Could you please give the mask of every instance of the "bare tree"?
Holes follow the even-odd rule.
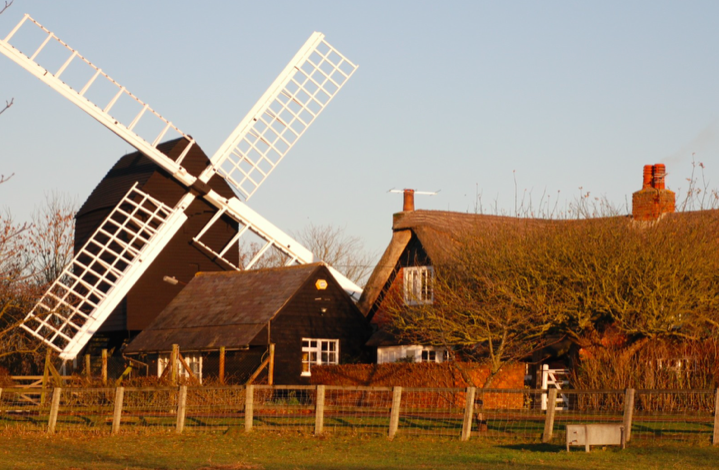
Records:
[[[470,353],[489,363],[493,376],[508,362],[523,358],[555,341],[567,338],[581,348],[605,346],[609,330],[623,337],[627,348],[640,348],[656,339],[700,341],[715,337],[719,329],[719,293],[716,288],[719,259],[716,236],[719,231],[719,214],[712,212],[673,214],[655,223],[638,223],[624,217],[578,220],[546,221],[514,219],[495,227],[478,227],[459,240],[456,250],[446,262],[435,264],[434,303],[430,305],[395,305],[391,312],[392,324],[396,330],[410,339],[426,344],[456,347]]]
[[[370,273],[374,266],[374,256],[366,251],[362,240],[358,237],[346,234],[344,228],[327,225],[318,225],[310,224],[301,231],[292,235],[314,254],[317,260],[322,260],[341,272],[349,279],[361,286],[365,284]]]
[[[33,221],[30,227],[30,236],[33,241],[33,250],[31,254],[35,282],[39,285],[46,285],[55,281],[73,258],[74,232],[74,218],[77,208],[77,204],[75,200],[66,195],[53,192],[45,195],[45,204],[35,211],[32,217]]]
[[[11,364],[18,370],[27,369],[33,361],[40,344],[26,335],[19,327],[24,321],[27,314],[48,285],[56,280],[72,257],[75,202],[67,197],[52,193],[47,195],[45,204],[33,214],[33,223],[16,224],[9,214],[0,216],[0,363],[6,365]]]

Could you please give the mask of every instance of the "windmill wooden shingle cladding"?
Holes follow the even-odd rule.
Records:
[[[359,359],[371,330],[366,320],[349,296],[334,279],[324,263],[236,272],[210,273],[198,273],[192,280],[169,304],[151,325],[140,333],[124,351],[128,355],[170,352],[173,344],[178,344],[182,353],[218,351],[220,347],[239,349],[265,348],[270,342],[276,344],[274,374],[276,384],[309,383],[307,377],[302,377],[302,338],[338,339],[340,349],[340,362]],[[318,288],[317,283],[320,279],[326,281],[326,288]]]
[[[189,219],[133,287],[125,298],[100,328],[100,332],[118,334],[125,337],[146,327],[181,290],[181,285],[174,286],[163,282],[163,276],[174,276],[182,282],[189,282],[197,271],[219,271],[227,268],[215,262],[192,244],[192,239],[217,211],[201,198],[197,198],[186,210]],[[76,217],[75,240],[75,251],[77,252],[132,186],[137,182],[138,188],[171,207],[187,192],[187,188],[176,181],[172,176],[139,152],[134,152],[121,158],[97,186],[80,209]],[[217,223],[203,239],[209,240],[213,247],[224,246],[237,231],[237,224],[226,216],[221,224]],[[209,159],[196,143],[182,162],[189,173],[198,176],[209,163]],[[175,160],[182,152],[187,142],[183,138],[159,144],[158,149]],[[234,193],[221,177],[215,175],[209,182],[209,186],[224,197],[233,197]],[[239,253],[227,254],[229,261],[238,263]]]

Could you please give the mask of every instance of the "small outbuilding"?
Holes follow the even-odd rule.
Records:
[[[161,375],[171,354],[173,344],[177,344],[185,361],[197,377],[209,377],[218,373],[220,347],[228,353],[226,375],[231,378],[235,372],[235,381],[243,381],[266,359],[270,344],[274,344],[273,379],[274,384],[308,384],[314,365],[358,362],[365,352],[364,345],[371,333],[370,325],[351,299],[334,278],[324,262],[305,265],[234,272],[202,272],[197,274],[146,329],[141,332],[125,349],[124,354],[149,364],[151,373]]]

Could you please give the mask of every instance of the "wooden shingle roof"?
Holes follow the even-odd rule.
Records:
[[[300,266],[233,272],[202,272],[197,274],[160,314],[152,324],[138,335],[124,351],[129,354],[143,352],[162,352],[171,350],[173,344],[178,344],[184,351],[216,349],[222,346],[229,348],[239,348],[247,346],[287,303],[316,270],[327,269],[322,262]]]

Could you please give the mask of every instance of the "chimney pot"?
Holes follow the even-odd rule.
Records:
[[[414,189],[404,189],[404,193],[403,210],[404,212],[413,211],[415,210],[414,203]]]
[[[660,190],[665,190],[665,182],[666,168],[664,164],[655,164],[654,167],[654,181],[653,188]]]
[[[651,165],[645,165],[643,169],[643,185],[642,189],[649,189],[653,187],[653,175],[654,167]]]

